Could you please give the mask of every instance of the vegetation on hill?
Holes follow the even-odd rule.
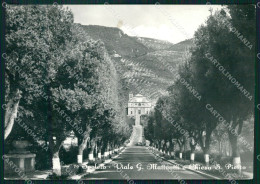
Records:
[[[192,39],[188,39],[183,41],[182,41],[176,44],[175,44],[168,49],[167,50],[177,51],[182,52],[192,47],[193,45],[194,47],[194,40]]]
[[[182,57],[183,55],[192,44],[190,39],[175,45],[169,42],[149,38],[137,37],[130,37],[121,30],[117,28],[106,27],[91,25],[88,26],[82,26],[88,36],[92,37],[94,39],[100,39],[105,45],[110,55],[116,66],[117,73],[120,73],[121,79],[126,86],[128,92],[141,93],[146,96],[154,102],[162,95],[167,93],[166,89],[175,79],[175,75],[177,72],[178,66],[184,61]]]
[[[85,25],[81,26],[84,28],[88,35],[94,39],[95,40],[100,40],[104,43],[107,50],[110,55],[117,54],[118,54],[123,57],[129,58],[136,57],[143,55],[145,55],[149,50],[149,49],[135,39],[134,39],[126,34],[121,30],[119,28],[109,27],[100,26],[94,25],[83,26]]]
[[[140,37],[133,37],[139,42],[146,46],[146,47],[150,49],[150,51],[163,50],[170,48],[175,44],[172,44],[171,42],[160,40],[150,38]]]

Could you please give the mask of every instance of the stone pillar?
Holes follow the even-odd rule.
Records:
[[[89,160],[94,161],[94,158],[93,153],[90,153],[88,156]]]
[[[35,170],[35,158],[36,156],[37,155],[29,153],[27,154],[22,153],[24,154],[11,153],[13,154],[8,154],[4,155],[5,158],[14,163],[16,163],[16,165],[21,171],[26,172],[30,172]],[[16,173],[14,169],[8,166],[10,165],[6,164],[4,166],[4,172],[7,174],[14,174]],[[54,157],[54,163],[56,163],[57,159],[56,161]],[[26,159],[26,163],[25,161]],[[27,161],[28,159],[28,163]],[[55,165],[56,167],[56,164]]]
[[[34,170],[35,170],[35,158],[33,158],[35,157],[31,158],[31,169]]]
[[[83,155],[77,155],[77,163],[82,164],[83,160]]]
[[[179,158],[182,159],[182,153],[180,151],[179,156]]]
[[[19,167],[23,172],[25,169],[25,158],[20,158],[19,161]]]
[[[209,166],[209,154],[204,154],[204,158],[206,166]]]
[[[98,153],[98,158],[101,159],[101,152]]]
[[[190,159],[191,163],[194,163],[195,157],[195,153],[191,153],[190,155]]]

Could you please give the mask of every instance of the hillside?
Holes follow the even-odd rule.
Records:
[[[151,50],[151,51],[160,50],[170,49],[174,44],[171,43],[166,41],[158,40],[150,38],[138,37],[138,38],[136,37],[132,37],[138,40],[137,41],[141,43]]]
[[[127,35],[121,30],[117,28],[111,27],[107,27],[92,25],[88,25],[90,26],[83,26],[84,30],[85,29],[89,36],[96,40],[100,39],[101,40],[103,41],[106,46],[107,50],[110,55],[115,54],[119,54],[120,56],[127,57],[136,57],[147,54],[149,51],[149,49],[135,39]]]
[[[193,41],[192,39],[188,39],[186,40],[185,40],[176,44],[172,45],[168,50],[178,51],[182,52],[189,48],[193,45]]]
[[[123,83],[128,86],[126,90],[136,93],[140,93],[150,98],[154,103],[160,95],[166,94],[166,90],[169,85],[172,84],[179,65],[183,63],[182,56],[185,51],[192,45],[192,40],[186,40],[177,44],[173,44],[169,42],[149,38],[135,37],[128,36],[121,30],[117,28],[90,25],[83,27],[87,34],[92,38],[96,40],[98,39],[104,42],[107,50],[114,62],[117,70]]]

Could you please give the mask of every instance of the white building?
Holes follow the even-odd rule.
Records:
[[[78,146],[78,139],[75,135],[73,131],[71,131],[69,136],[67,137],[66,138],[63,142],[63,147],[66,149],[68,149],[72,146]]]
[[[138,94],[134,96],[133,95],[132,93],[129,94],[128,109],[128,116],[134,116],[136,120],[135,119],[135,124],[138,125],[140,124],[140,116],[142,115],[149,114],[152,107],[152,105],[151,103],[147,98],[140,94]]]

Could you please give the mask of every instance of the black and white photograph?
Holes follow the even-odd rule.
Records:
[[[94,180],[122,180],[130,184],[135,184],[137,180],[172,180],[184,184],[192,180],[225,180],[232,184],[245,180],[251,180],[256,177],[254,170],[256,162],[260,162],[260,157],[255,150],[255,113],[259,113],[260,107],[256,100],[256,63],[260,58],[257,52],[257,23],[256,12],[260,7],[260,3],[248,4],[164,4],[158,2],[151,4],[112,4],[108,2],[100,4],[62,4],[55,2],[51,4],[13,4],[2,1],[4,33],[2,37],[3,42],[1,50],[1,70],[3,78],[1,85],[2,137],[2,164],[4,180],[23,180],[28,184],[36,183],[40,180],[73,180],[79,184]]]

